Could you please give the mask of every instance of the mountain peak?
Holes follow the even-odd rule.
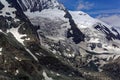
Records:
[[[57,0],[17,0],[19,4],[23,10],[23,11],[27,11],[29,8],[31,12],[38,11],[40,11],[44,9],[54,9],[52,8],[64,9],[63,5],[59,4]]]

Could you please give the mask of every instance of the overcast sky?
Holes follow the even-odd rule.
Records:
[[[117,26],[120,27],[120,0],[58,0],[62,3],[63,3],[66,8],[70,10],[79,10],[77,11],[81,10],[87,13],[93,17],[97,18],[113,26]]]

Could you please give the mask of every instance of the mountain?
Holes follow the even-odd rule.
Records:
[[[99,20],[95,19],[91,17],[87,14],[81,11],[70,11],[65,8],[62,4],[55,0],[1,0],[0,3],[0,60],[0,79],[3,80],[119,80],[120,78],[119,74],[120,70],[119,55],[120,57],[120,35],[119,31],[115,28]]]
[[[29,9],[31,12],[40,11],[44,9],[50,9],[51,7],[51,9],[55,8],[62,9],[64,8],[64,6],[60,4],[55,0],[19,0],[17,1],[21,7],[23,11],[27,11]]]

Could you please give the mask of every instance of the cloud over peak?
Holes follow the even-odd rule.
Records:
[[[79,1],[78,5],[76,9],[77,10],[87,10],[91,9],[94,5],[95,4],[85,1],[87,2],[83,1]]]
[[[119,14],[116,14],[112,15],[99,15],[97,18],[105,22],[114,27],[115,26],[116,27],[120,27],[120,15]]]

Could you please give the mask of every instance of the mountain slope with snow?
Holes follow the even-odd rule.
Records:
[[[120,34],[118,30],[114,28],[99,20],[92,18],[88,14],[81,11],[69,11],[61,4],[56,0],[1,0],[0,3],[0,60],[0,80],[3,75],[4,79],[11,80],[48,80],[46,79],[55,80],[106,80],[104,79],[112,80],[119,80],[120,78],[118,72],[116,72],[120,70],[119,66],[120,46]],[[105,77],[103,78],[101,76]]]
[[[113,60],[118,58],[120,55],[120,48],[119,44],[120,46],[120,41],[118,40],[120,40],[119,36],[120,38],[119,32],[115,29],[101,21],[93,18],[91,17],[87,14],[81,11],[70,11],[71,14],[73,19],[78,27],[82,32],[83,33],[85,34],[85,42],[81,43],[83,44],[78,44],[80,47],[88,51],[88,53],[91,52],[89,53],[93,53],[93,57],[92,59],[96,57],[102,59],[107,59],[109,61],[110,59],[114,59]],[[82,55],[82,52],[81,53]]]
[[[82,55],[82,57],[84,57],[92,53],[93,58],[88,59],[88,64],[91,60],[95,61],[97,59],[93,59],[96,57],[101,59],[96,63],[98,63],[102,65],[100,62],[101,60],[106,59],[107,59],[108,62],[112,57],[113,60],[118,58],[120,54],[119,52],[120,50],[119,46],[120,42],[120,35],[118,31],[110,26],[99,20],[95,19],[91,17],[87,14],[81,11],[68,11],[62,6],[57,2],[52,1],[54,2],[45,1],[46,8],[42,8],[41,10],[37,9],[36,10],[32,12],[31,9],[32,7],[28,7],[27,10],[24,11],[24,13],[29,19],[33,25],[38,26],[39,26],[40,29],[37,30],[37,32],[39,36],[40,42],[42,45],[56,54],[62,55],[66,57],[72,58],[76,56],[77,55]],[[65,47],[64,51],[58,51],[58,49],[63,50],[61,47]],[[40,4],[43,5],[42,2],[44,1],[40,0]],[[32,3],[28,1],[27,5]],[[36,1],[35,1],[31,4],[35,4]],[[68,43],[70,47],[67,47]],[[33,7],[35,8],[37,8],[37,6]],[[55,6],[56,4],[57,6],[57,7]],[[19,4],[21,5],[20,2]],[[60,7],[62,8],[57,8]],[[25,3],[24,1],[23,3]],[[58,43],[59,41],[59,45]],[[57,46],[58,48],[56,48]]]

